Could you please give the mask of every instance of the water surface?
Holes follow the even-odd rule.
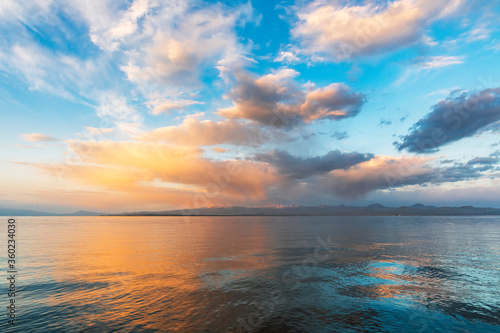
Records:
[[[0,325],[0,331],[33,332],[305,332],[500,332],[500,217],[192,217],[188,219],[181,217],[19,217],[17,221],[18,256],[20,269],[17,314],[19,320],[14,331],[8,327],[6,313]],[[0,287],[6,291],[7,283],[3,278]],[[6,250],[6,240],[1,239],[1,248]]]

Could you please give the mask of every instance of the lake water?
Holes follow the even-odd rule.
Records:
[[[500,217],[192,217],[188,219],[181,217],[18,217],[17,222],[18,293],[16,303],[17,324],[14,330],[7,323],[7,295],[0,296],[4,313],[0,326],[2,332],[309,332],[500,332]],[[0,241],[1,251],[8,252],[4,235]],[[2,277],[0,286],[6,295],[6,279]]]

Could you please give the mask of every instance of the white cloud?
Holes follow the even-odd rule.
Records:
[[[185,2],[181,1],[177,3],[171,3],[155,10],[155,14],[148,15],[143,23],[141,32],[137,33],[130,41],[124,42],[122,47],[130,49],[121,68],[126,74],[129,80],[146,89],[154,89],[172,83],[183,86],[196,84],[200,70],[215,64],[222,59],[243,52],[243,48],[238,42],[234,30],[235,26],[252,15],[252,9],[250,4],[245,5],[231,9],[218,5],[214,5],[194,10]]]
[[[489,39],[490,37],[491,32],[487,27],[483,25],[479,25],[471,30],[467,33],[466,34],[466,42],[469,42],[467,43],[483,40]]]
[[[103,119],[108,119],[114,123],[121,132],[131,135],[137,135],[142,132],[143,122],[143,118],[137,109],[129,104],[126,97],[120,95],[111,91],[102,93],[99,98],[99,104],[96,110],[96,114]]]
[[[74,99],[81,95],[90,95],[92,78],[102,69],[91,60],[83,60],[67,55],[54,53],[31,42],[25,42],[22,44],[6,45],[0,43],[3,47],[0,50],[0,69],[13,74],[19,75],[27,81],[31,89],[45,92],[61,96],[68,99]]]
[[[281,51],[275,59],[274,61],[277,62],[281,62],[288,63],[288,64],[297,62],[300,60],[294,53],[287,51]]]
[[[463,63],[463,57],[455,56],[432,56],[434,57],[430,57],[424,61],[417,63],[416,66],[421,68],[424,69],[429,69],[449,66]]]
[[[114,129],[112,128],[99,128],[89,127],[85,127],[89,134],[95,136],[95,135],[108,134],[114,132]]]
[[[152,114],[157,115],[163,113],[169,113],[174,110],[181,110],[191,105],[200,104],[204,104],[204,102],[197,101],[193,100],[181,100],[161,99],[157,99],[152,101],[148,105],[152,110]]]
[[[425,33],[425,28],[433,22],[439,19],[450,15],[457,11],[466,0],[404,0],[394,1],[383,5],[378,2],[370,2],[363,5],[342,6],[332,1],[328,2],[317,0],[297,11],[299,21],[291,34],[299,40],[302,45],[304,53],[320,59],[325,59],[335,61],[344,61],[353,57],[370,55],[383,52],[392,51],[417,42],[425,42],[429,40]]]

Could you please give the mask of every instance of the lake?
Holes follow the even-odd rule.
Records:
[[[7,323],[7,296],[0,297],[4,314],[0,326],[1,332],[355,332],[500,332],[500,217],[280,217],[17,217],[17,261],[18,268],[16,308],[17,324],[14,330]],[[1,250],[7,253],[7,243],[4,235],[0,242]],[[1,287],[5,295],[8,289],[6,278],[1,278]],[[7,229],[7,217],[2,228]]]

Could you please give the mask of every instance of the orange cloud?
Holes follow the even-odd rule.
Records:
[[[278,182],[280,178],[272,172],[267,164],[241,160],[214,161],[201,156],[203,151],[199,148],[146,142],[74,141],[69,143],[73,155],[68,159],[71,163],[51,165],[38,165],[38,167],[54,175],[75,179],[84,184],[97,186],[110,191],[128,192],[136,197],[159,196],[167,203],[183,206],[202,206],[262,200],[266,198],[267,187]]]
[[[34,133],[30,133],[28,134],[24,134],[23,137],[24,140],[30,142],[49,142],[60,141],[60,139],[50,136],[44,134]]]
[[[372,159],[349,169],[341,169],[331,171],[325,180],[329,189],[338,195],[345,197],[355,198],[366,194],[374,190],[406,185],[421,184],[432,180],[435,175],[436,171],[428,166],[428,162],[433,158],[411,157],[398,157],[379,155]]]
[[[194,117],[188,117],[178,126],[171,126],[159,128],[147,133],[143,134],[136,139],[147,141],[158,142],[166,142],[183,145],[197,146],[200,145],[213,145],[226,143],[228,144],[251,145],[255,143],[262,135],[261,131],[253,126],[231,120],[226,120],[217,122],[208,120],[200,120]]]

